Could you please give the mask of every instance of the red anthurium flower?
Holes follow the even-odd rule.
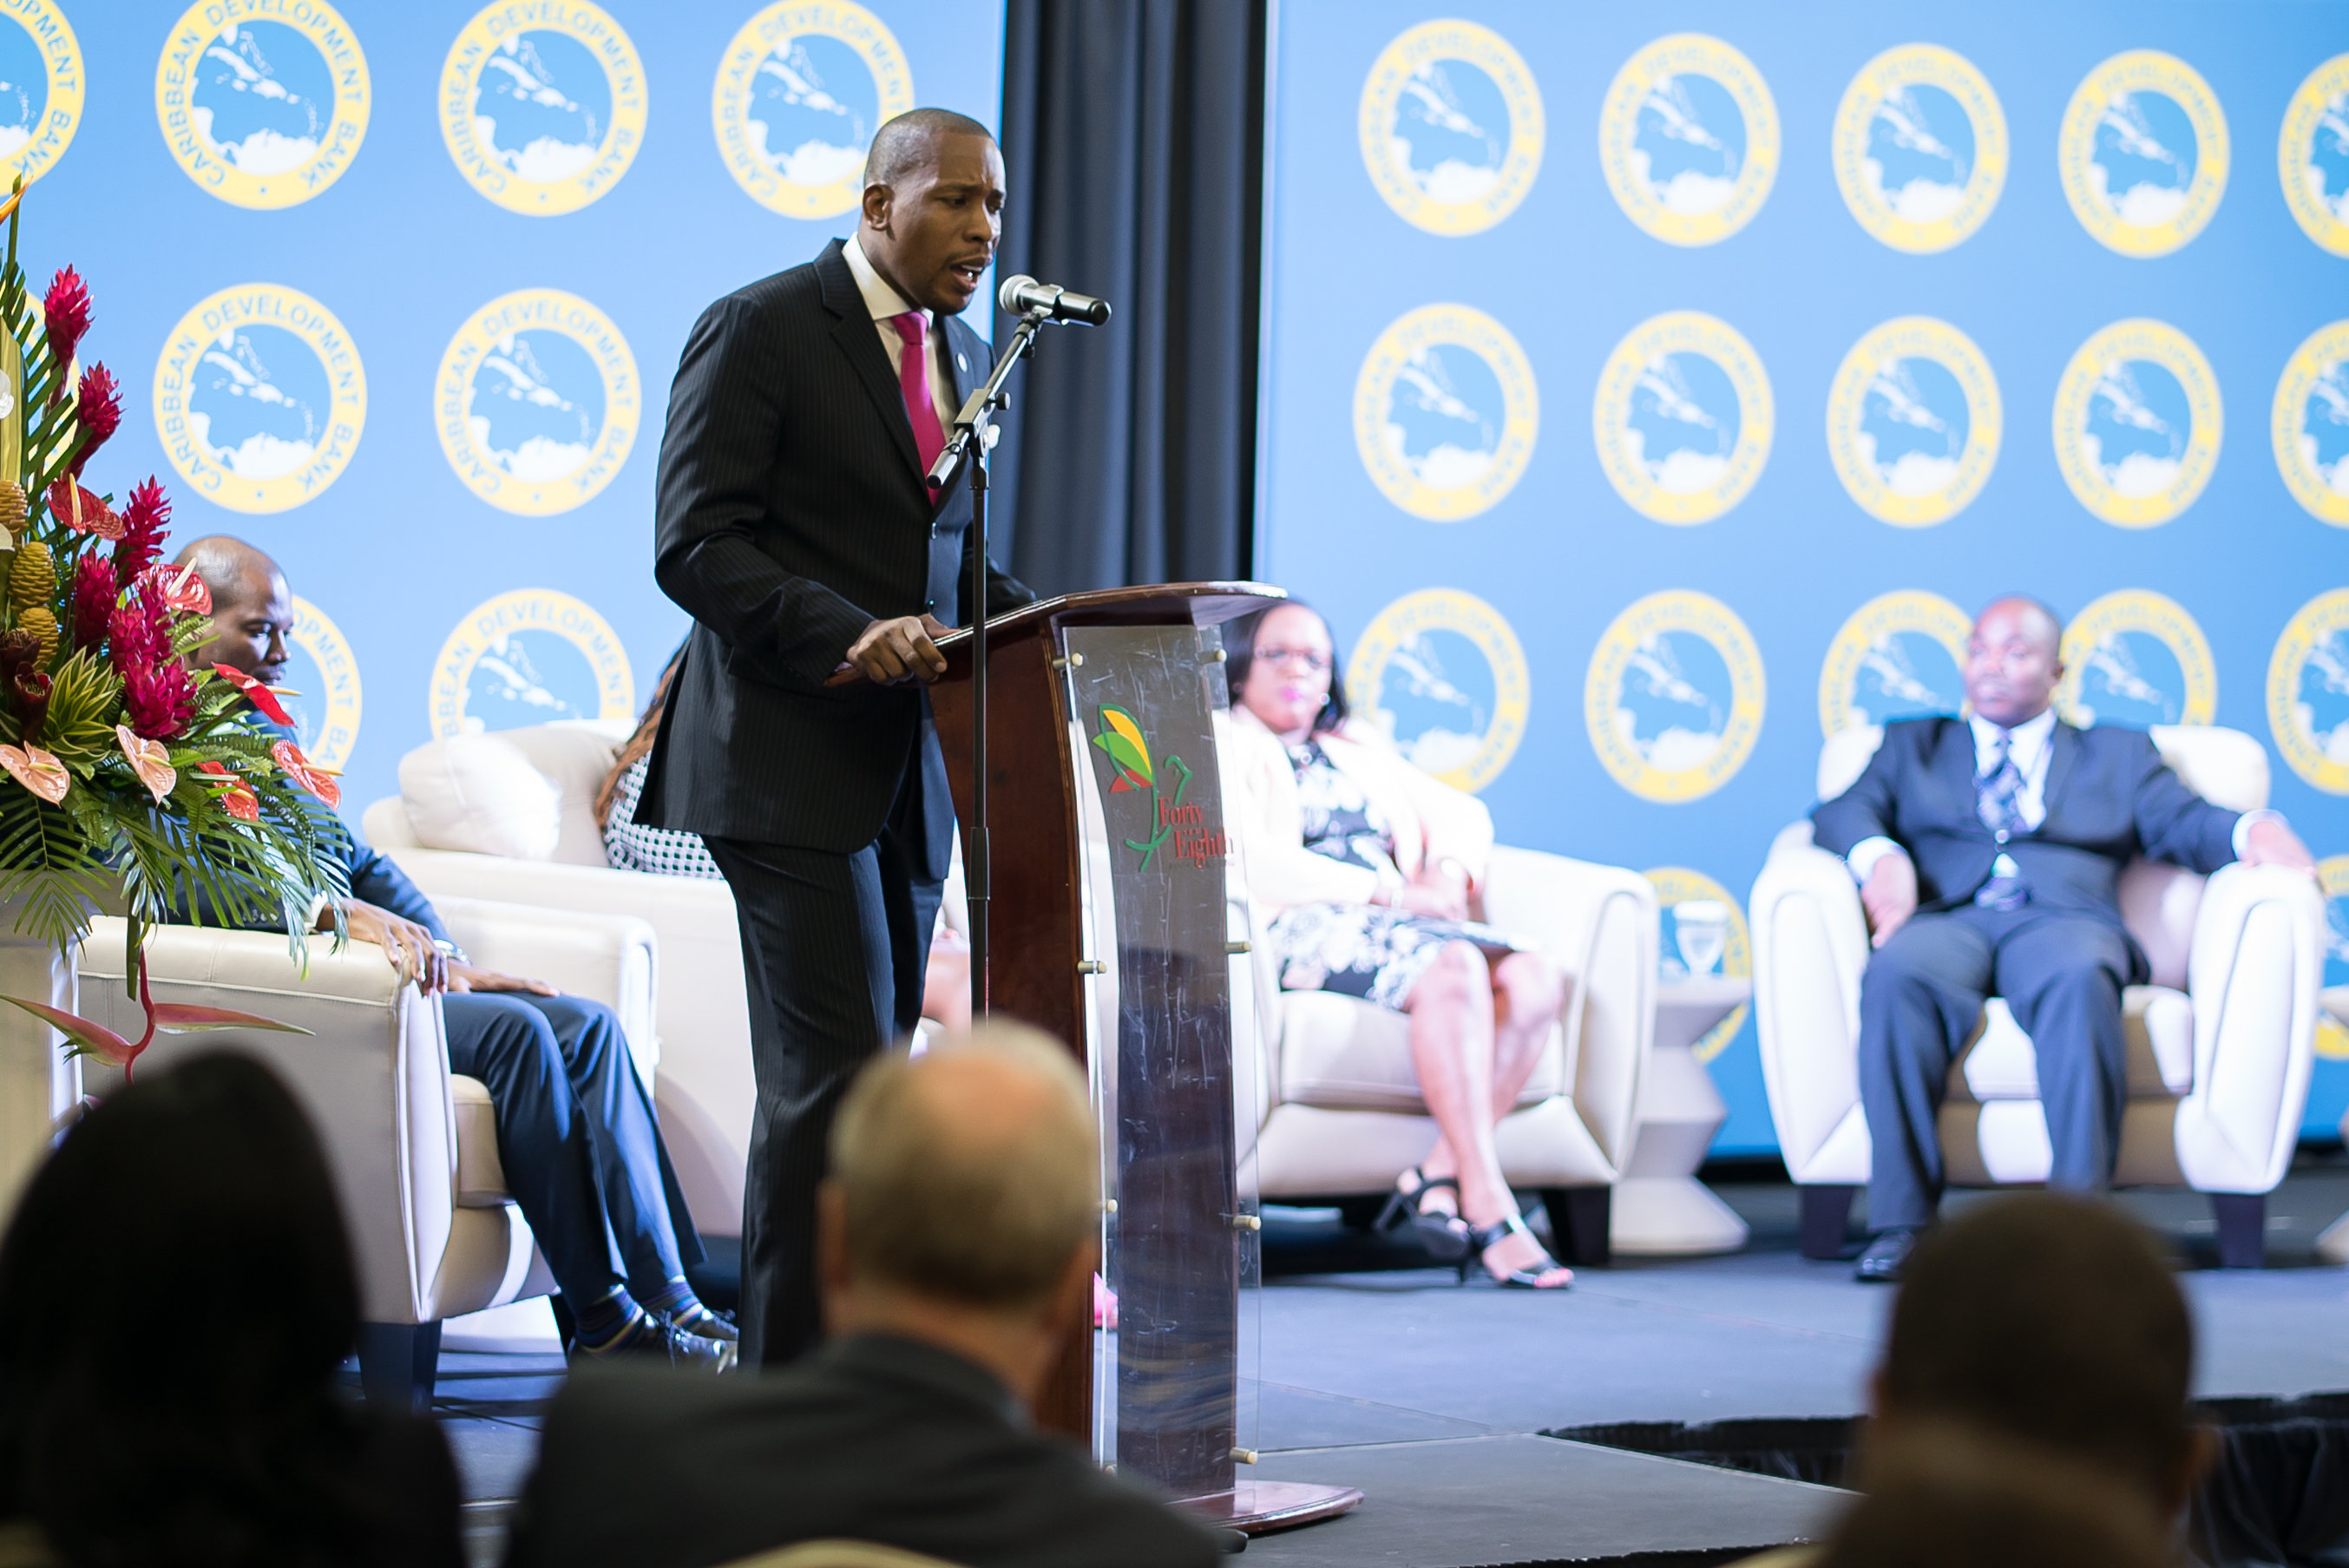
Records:
[[[59,478],[46,494],[51,514],[72,530],[110,541],[119,541],[126,537],[126,523],[99,498],[70,479]]]
[[[91,323],[91,303],[87,288],[73,268],[67,267],[57,273],[44,302],[45,328],[48,345],[61,372],[72,362],[78,343]]]
[[[258,798],[238,779],[236,776],[218,762],[207,760],[199,764],[197,770],[209,783],[224,784],[220,802],[232,817],[246,821],[256,821],[259,817]],[[5,752],[0,752],[0,767],[5,764]]]
[[[126,531],[112,553],[119,583],[126,589],[142,573],[160,559],[171,516],[171,504],[153,476],[133,490],[122,516]]]
[[[72,461],[70,471],[78,478],[89,459],[119,428],[121,416],[119,389],[111,374],[101,362],[86,370],[80,378],[76,417],[87,438]]]
[[[239,689],[258,710],[275,723],[291,726],[294,721],[282,707],[270,688],[251,676],[232,666],[215,664],[212,667],[215,674]]]
[[[280,740],[271,747],[271,758],[298,784],[330,807],[338,806],[340,798],[339,787],[329,773],[312,763],[295,744],[287,740]]]
[[[208,615],[212,613],[212,602],[208,586],[191,565],[177,568],[164,567],[151,568],[153,584],[164,605],[171,611]]]
[[[60,802],[70,788],[70,775],[57,757],[36,746],[0,745],[0,767],[32,794],[51,804]]]

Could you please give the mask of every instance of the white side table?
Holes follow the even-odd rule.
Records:
[[[1694,1177],[1728,1109],[1692,1047],[1710,1029],[1751,998],[1751,980],[1710,975],[1659,985],[1653,1041],[1635,1110],[1637,1131],[1624,1174],[1613,1189],[1609,1238],[1611,1252],[1634,1256],[1698,1255],[1736,1251],[1750,1234],[1745,1222]]]
[[[2320,1233],[2313,1250],[2326,1262],[2340,1265],[2349,1265],[2349,1213],[2344,1213]],[[2349,1026],[2349,985],[2325,987],[2320,994],[2320,1003],[2326,1014],[2338,1022]],[[2342,1125],[2344,1138],[2349,1138],[2349,1114],[2344,1114]]]

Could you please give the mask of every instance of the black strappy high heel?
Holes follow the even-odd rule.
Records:
[[[1458,1259],[1459,1283],[1465,1284],[1472,1261],[1481,1265],[1484,1253],[1513,1233],[1532,1236],[1520,1213],[1514,1213],[1487,1227],[1469,1227],[1469,1251]],[[1555,1291],[1571,1288],[1571,1280],[1547,1287],[1539,1283],[1544,1274],[1562,1266],[1544,1249],[1540,1262],[1534,1269],[1513,1269],[1504,1275],[1495,1276],[1495,1283],[1505,1287]]]
[[[1429,1192],[1447,1188],[1459,1196],[1459,1182],[1455,1177],[1427,1178],[1418,1166],[1404,1173],[1415,1181],[1410,1188],[1398,1188],[1381,1211],[1374,1227],[1383,1233],[1409,1222],[1423,1246],[1436,1261],[1460,1263],[1471,1255],[1471,1231],[1464,1218],[1456,1213],[1423,1212],[1421,1206]]]

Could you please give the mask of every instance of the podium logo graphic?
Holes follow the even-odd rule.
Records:
[[[1629,791],[1645,799],[1671,803],[1695,800],[1716,790],[1737,772],[1752,751],[1764,717],[1765,693],[1763,662],[1750,632],[1725,604],[1699,592],[1669,591],[1644,597],[1620,614],[1603,634],[1588,667],[1585,696],[1586,726],[1592,744],[1607,771]]]
[[[533,726],[558,720],[634,718],[636,712],[631,667],[616,634],[593,608],[571,595],[546,589],[522,589],[498,595],[471,610],[450,634],[436,661],[429,697],[431,733],[440,738]]]
[[[2141,727],[2156,725],[2208,725],[2215,720],[2217,697],[2215,665],[2207,638],[2191,615],[2174,601],[2148,590],[2121,590],[2099,597],[2073,618],[2063,634],[2059,656],[2066,668],[2054,700],[2064,720],[2082,727],[2099,723]]]
[[[1837,183],[1847,208],[1868,234],[1894,249],[1913,253],[1939,253],[1964,242],[1986,222],[2001,196],[2009,163],[2007,128],[2001,105],[1986,78],[1965,57],[1934,45],[1912,44],[1887,50],[1861,67],[1840,100],[1833,131],[1833,160]]]
[[[1822,667],[1818,697],[1822,732],[1828,737],[1853,726],[1880,726],[1903,719],[1961,714],[1965,704],[1962,668],[1972,619],[1961,606],[1940,595],[1917,589],[1886,593],[1861,606],[1838,629]]]
[[[2116,526],[2142,528],[2164,523],[2191,506],[2208,481],[2219,454],[2222,422],[2219,383],[2205,356],[2181,332],[2158,321],[2130,318],[2095,333],[2073,356],[2059,381],[2053,430],[2059,468],[2075,497],[2095,516]]]
[[[1656,890],[1661,906],[1660,973],[1665,985],[1712,977],[1750,979],[1752,973],[1750,929],[1738,902],[1722,884],[1702,872],[1682,866],[1651,868],[1642,874]],[[1712,1063],[1738,1034],[1750,1012],[1750,1004],[1742,1004],[1693,1044],[1693,1053],[1700,1062]],[[1677,909],[1683,904],[1697,905],[1686,928],[1681,926]]]
[[[1529,361],[1514,337],[1494,318],[1464,304],[1433,304],[1414,310],[1392,324],[1377,339],[1358,375],[1354,397],[1354,428],[1361,459],[1381,491],[1403,511],[1427,521],[1455,521],[1480,514],[1504,497],[1521,477],[1532,453],[1538,428],[1538,397]]]
[[[443,63],[437,107],[444,142],[460,172],[483,197],[510,211],[541,217],[574,212],[602,197],[625,175],[643,143],[647,110],[646,71],[628,35],[612,16],[588,0],[564,0],[564,5],[512,5],[501,2],[481,11],[460,31]]]
[[[730,173],[753,200],[787,218],[819,219],[851,211],[861,203],[864,156],[880,124],[915,107],[914,88],[905,55],[892,31],[874,14],[846,0],[782,0],[761,10],[740,29],[727,46],[718,72],[712,111],[717,143]]]
[[[286,5],[262,0],[197,0],[171,29],[156,70],[156,108],[171,156],[198,186],[226,203],[251,209],[281,209],[305,202],[334,184],[350,166],[365,138],[370,112],[370,84],[365,56],[348,23],[325,0]]]
[[[2306,782],[2331,794],[2349,795],[2349,588],[2317,595],[2292,616],[2274,647],[2268,672],[2266,703],[2271,731],[2284,759]]]
[[[2302,82],[2284,114],[2279,145],[2280,177],[2287,203],[2296,221],[2313,242],[2336,256],[2349,256],[2349,53],[2324,61]]]
[[[2280,379],[2271,411],[2272,447],[2279,469],[2295,499],[2313,516],[2335,526],[2349,526],[2349,319],[2321,327],[2297,347]]]
[[[56,0],[7,0],[0,5],[0,161],[23,175],[28,184],[48,172],[69,147],[82,115],[85,91],[84,58],[75,34]]]
[[[1733,508],[1750,491],[1766,462],[1774,428],[1773,397],[1765,373],[1751,345],[1724,322],[1702,312],[1673,312],[1644,321],[1618,345],[1603,368],[1594,405],[1595,435],[1601,466],[1617,492],[1638,511],[1657,521],[1679,524],[1706,522]]]
[[[286,511],[322,494],[348,465],[363,431],[367,404],[365,375],[357,348],[342,324],[324,304],[305,294],[274,284],[252,284],[222,290],[192,306],[168,335],[155,375],[157,432],[175,469],[199,494],[233,511],[257,514]]]
[[[2075,91],[2061,123],[2058,154],[2062,182],[2072,210],[2090,235],[2124,256],[2155,257],[2178,250],[2199,233],[2218,209],[2229,171],[2229,138],[2220,102],[2205,80],[2186,62],[2157,50],[2135,50],[2115,56],[2094,69]]]
[[[527,516],[548,516],[582,505],[607,486],[626,461],[641,418],[641,391],[635,362],[624,336],[597,308],[577,296],[557,290],[533,288],[501,296],[473,314],[450,343],[435,384],[435,418],[445,456],[460,479],[481,498],[506,511]]]
[[[1995,463],[2002,431],[2002,411],[1997,385],[1985,356],[1972,341],[1951,325],[1926,316],[1905,316],[1874,328],[1847,355],[1833,382],[1828,400],[1827,438],[1834,467],[1847,491],[1872,517],[1900,527],[1923,527],[1944,521],[1975,500]]]
[[[1692,246],[1714,243],[1733,234],[1752,220],[1769,194],[1780,160],[1780,130],[1775,102],[1761,75],[1743,54],[1719,38],[1691,33],[1661,37],[1634,55],[1615,77],[1602,106],[1599,133],[1601,164],[1609,187],[1627,216],[1647,234],[1671,244]]]
[[[285,699],[285,705],[296,725],[299,746],[313,761],[328,768],[344,768],[356,747],[363,709],[361,684],[357,664],[339,627],[312,603],[296,595],[293,601],[295,622],[285,681],[299,696]]]
[[[1410,593],[1381,609],[1356,645],[1347,665],[1346,684],[1366,723],[1386,735],[1418,769],[1464,790],[1480,790],[1504,770],[1525,734],[1529,698],[1529,669],[1522,648],[1506,619],[1490,604],[1463,591],[1437,588]]]
[[[1140,855],[1138,870],[1146,872],[1163,850],[1171,861],[1200,867],[1221,862],[1228,853],[1229,841],[1220,823],[1211,822],[1202,803],[1184,799],[1195,772],[1175,754],[1165,755],[1163,770],[1154,764],[1146,733],[1127,708],[1105,704],[1097,709],[1097,730],[1091,742],[1109,758],[1114,771],[1110,787],[1111,794],[1147,791],[1149,810],[1144,839],[1124,839],[1125,847]]]
[[[1362,90],[1359,109],[1361,150],[1371,180],[1383,200],[1403,219],[1428,232],[1455,236],[1479,232],[1502,222],[1521,203],[1539,170],[1545,130],[1542,104],[1535,79],[1520,56],[1496,33],[1464,20],[1438,20],[1416,26],[1393,40],[1375,61]]]
[[[2317,869],[2325,901],[2325,947],[2322,985],[2328,988],[2349,983],[2349,855],[2331,856],[2319,861]],[[2331,1060],[2349,1060],[2349,1030],[2320,1008],[2315,1051],[2320,1057]]]

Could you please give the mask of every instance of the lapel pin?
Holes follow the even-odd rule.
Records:
[[[957,352],[957,369],[967,374],[968,370],[968,363],[966,356]]]

